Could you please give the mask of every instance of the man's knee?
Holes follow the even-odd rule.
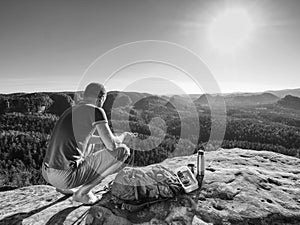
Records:
[[[125,144],[121,144],[117,149],[115,149],[116,154],[116,158],[118,161],[122,161],[124,162],[130,155],[130,150]]]

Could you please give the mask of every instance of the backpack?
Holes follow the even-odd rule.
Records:
[[[140,167],[136,168],[130,167],[126,167],[121,170],[116,176],[114,181],[111,186],[110,190],[112,199],[115,205],[119,207],[123,210],[128,210],[126,211],[133,212],[139,210],[152,204],[158,202],[173,198],[178,194],[183,193],[183,189],[178,178],[175,173],[168,169],[160,165],[150,165],[152,166]]]

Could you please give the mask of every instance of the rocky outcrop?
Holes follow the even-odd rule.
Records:
[[[69,198],[56,193],[54,188],[49,186],[33,186],[0,193],[0,224],[111,224],[227,224],[300,224],[300,159],[270,152],[233,149],[206,153],[207,168],[201,192],[195,192],[187,195],[179,196],[175,199],[155,204],[137,213],[122,215],[111,210],[102,202],[109,201],[109,194],[104,195],[103,199],[93,207],[89,207],[78,204],[73,204]],[[196,155],[191,156],[179,157],[165,160],[162,164],[172,169],[191,163],[196,163]],[[106,178],[96,191],[102,189],[115,175]]]
[[[272,104],[279,100],[279,97],[270,93],[263,93],[261,94],[257,94],[246,96],[236,96],[232,99],[226,102],[230,103],[228,104],[237,105],[253,105],[268,104]]]
[[[288,95],[278,101],[277,104],[286,108],[297,109],[295,110],[300,110],[300,98],[295,96]]]

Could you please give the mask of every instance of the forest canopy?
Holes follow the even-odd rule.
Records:
[[[220,147],[213,139],[208,145],[212,123],[209,105],[202,99],[195,99],[195,106],[197,110],[200,129],[199,134],[194,134],[181,138],[183,122],[187,125],[186,129],[195,125],[191,116],[189,106],[183,97],[170,98],[138,93],[129,93],[109,92],[107,99],[103,107],[108,116],[110,126],[116,134],[125,131],[138,132],[138,138],[125,140],[131,149],[133,160],[135,166],[143,166],[160,162],[169,157],[193,154],[197,149],[201,148],[207,151],[215,150],[219,147],[226,148],[232,148],[236,147],[247,149],[272,151],[300,158],[300,117],[299,110],[283,107],[282,104],[273,103],[254,105],[231,105],[227,107],[227,120],[225,136]],[[46,183],[41,175],[40,169],[51,133],[56,122],[63,111],[72,106],[74,94],[70,93],[42,93],[24,94],[0,95],[0,186],[12,186],[19,187],[34,184],[41,184]],[[179,110],[174,105],[174,100],[181,101]],[[287,99],[284,99],[285,104]]]

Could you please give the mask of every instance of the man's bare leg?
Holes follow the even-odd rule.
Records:
[[[115,150],[113,154],[115,158],[114,159],[114,163],[104,171],[96,177],[97,178],[89,183],[85,184],[83,184],[73,195],[73,200],[81,202],[87,204],[92,204],[98,200],[97,198],[91,191],[94,187],[100,183],[104,178],[118,171],[118,169],[122,169],[122,165],[126,165],[124,163],[129,156],[130,155],[130,151],[128,147],[126,145],[122,145]]]
[[[79,187],[67,189],[60,188],[56,188],[56,191],[67,196],[69,195],[73,195],[81,186],[79,186]]]
[[[73,200],[87,204],[93,204],[96,200],[97,202],[96,196],[94,196],[91,192],[92,189],[97,185],[106,177],[112,174],[118,170],[123,164],[123,162],[122,161],[118,161],[110,167],[105,170],[102,174],[99,174],[99,177],[93,181],[87,184],[82,185],[73,195]]]

